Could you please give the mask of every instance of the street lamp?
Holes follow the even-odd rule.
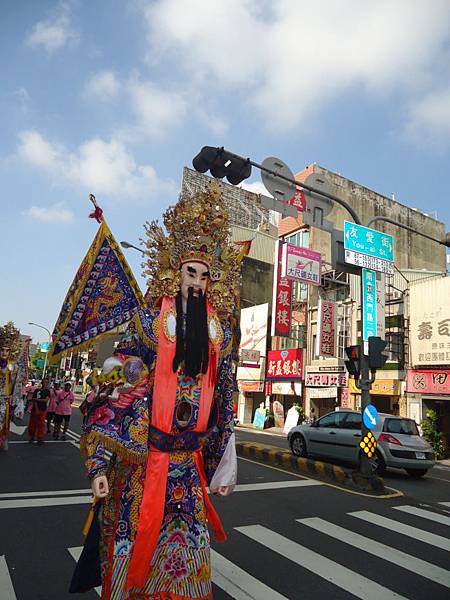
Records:
[[[46,378],[45,377],[47,365],[47,358],[51,343],[51,332],[44,326],[31,322],[27,324],[30,325],[38,327],[43,329],[48,333],[49,339],[49,346],[46,353],[45,354],[44,366],[43,371],[43,375],[42,379]]]
[[[127,249],[131,248],[134,249],[145,255],[145,253],[143,250],[136,246],[126,241],[121,241],[120,244],[123,248]]]

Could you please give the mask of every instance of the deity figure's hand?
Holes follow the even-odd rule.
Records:
[[[217,494],[221,495],[222,496],[226,496],[228,495],[230,491],[230,487],[228,486],[220,486],[217,490]]]
[[[107,477],[104,475],[99,475],[92,480],[91,485],[91,489],[93,494],[96,499],[101,499],[107,496],[109,492],[109,487]]]

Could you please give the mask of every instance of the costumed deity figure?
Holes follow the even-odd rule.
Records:
[[[209,522],[217,540],[223,541],[226,536],[206,490],[224,496],[231,492],[236,482],[237,468],[233,423],[232,335],[230,322],[240,279],[238,252],[231,243],[226,210],[218,184],[193,197],[184,196],[163,215],[166,232],[156,223],[147,223],[146,265],[149,287],[146,297],[148,308],[141,310],[133,317],[114,357],[106,361],[100,380],[100,390],[85,417],[81,446],[96,503],[93,521],[72,581],[71,591],[84,591],[102,582],[102,600],[179,600],[212,598],[211,582]],[[105,451],[111,451],[113,459],[107,463]],[[98,548],[100,569],[95,571]]]
[[[11,321],[4,326],[0,328],[0,450],[7,450],[10,422],[16,403],[22,397],[21,383],[18,377],[18,367],[16,361],[20,351],[20,334]]]

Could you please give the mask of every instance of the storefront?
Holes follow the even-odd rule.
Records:
[[[370,398],[371,402],[376,408],[378,412],[398,415],[399,411],[401,390],[400,381],[392,379],[378,379],[371,385]],[[360,410],[361,406],[361,390],[356,387],[354,379],[349,379],[349,393],[352,394],[355,400],[355,406],[356,410]]]
[[[348,378],[347,373],[344,372],[344,367],[338,366],[323,367],[309,366],[305,370],[305,414],[310,417],[318,418],[334,410],[341,405],[342,390],[347,388]]]
[[[406,387],[407,395],[407,413],[410,418],[414,418],[418,424],[425,418],[427,410],[434,410],[438,417],[438,430],[442,432],[445,439],[444,441],[446,448],[450,448],[450,369],[432,369],[428,370],[422,369],[410,369],[407,373],[407,383]]]
[[[284,350],[273,350],[268,352],[266,380],[270,384],[268,390],[270,393],[271,412],[273,412],[273,403],[276,401],[281,404],[284,414],[295,404],[302,404],[302,383],[303,353],[303,349],[288,349]]]

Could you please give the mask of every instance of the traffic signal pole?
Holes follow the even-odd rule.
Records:
[[[251,165],[275,177],[292,184],[293,189],[302,188],[333,201],[345,208],[352,218],[355,224],[362,225],[361,221],[352,207],[340,198],[323,190],[318,189],[257,163],[248,158],[246,159],[227,150],[222,147],[213,147],[205,146],[193,160],[193,165],[196,170],[204,173],[209,169],[214,176],[213,167],[218,168],[220,178],[227,176],[227,167],[237,161],[237,171],[228,178],[231,183],[239,183],[251,175]],[[361,330],[360,373],[355,378],[355,384],[361,391],[361,424],[360,463],[358,475],[361,484],[378,488],[382,487],[382,483],[373,471],[372,466],[372,457],[375,451],[373,446],[369,452],[362,451],[365,441],[372,436],[364,422],[364,411],[371,404],[370,397],[371,384],[375,381],[376,369],[385,362],[383,361],[377,365],[369,364],[369,356],[365,353],[370,344],[364,341],[364,324],[363,291],[364,283],[361,269],[359,274],[361,295],[360,303],[361,309]],[[450,233],[446,234],[445,240],[441,241],[385,217],[375,217],[368,223],[367,228],[378,219],[403,228],[441,244],[450,247]],[[368,338],[375,342],[381,342],[380,338]],[[377,354],[381,355],[382,348]]]

